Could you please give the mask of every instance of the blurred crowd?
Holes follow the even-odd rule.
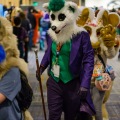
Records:
[[[47,12],[39,10],[36,10],[33,6],[29,6],[27,9],[27,11],[24,11],[20,8],[13,6],[12,6],[9,8],[6,7],[1,5],[0,8],[0,16],[3,16],[7,18],[11,23],[13,27],[13,33],[17,36],[18,42],[18,48],[20,52],[20,57],[24,59],[27,63],[28,61],[28,51],[31,50],[33,49],[31,48],[38,48],[43,51],[45,50],[47,46],[46,41],[46,35],[47,31],[50,26],[49,16]]]
[[[18,40],[18,47],[20,51],[20,57],[24,59],[27,63],[28,61],[28,51],[31,50],[33,49],[31,48],[38,48],[43,51],[45,51],[46,47],[47,47],[46,36],[47,31],[50,27],[49,14],[47,12],[39,10],[36,10],[33,6],[29,6],[27,9],[27,11],[24,11],[20,8],[13,6],[12,6],[9,8],[3,5],[0,5],[0,16],[4,16],[5,17],[10,21],[13,26],[13,33],[17,36]],[[120,8],[116,9],[113,8],[110,12],[114,12],[118,13],[119,16],[120,14]],[[119,39],[120,39],[120,24],[119,24],[116,32]],[[94,9],[97,11],[100,8],[95,7]],[[119,53],[118,57],[120,60],[120,50]]]

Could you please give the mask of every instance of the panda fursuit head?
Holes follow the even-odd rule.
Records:
[[[77,4],[76,4],[73,2],[66,2],[63,0],[50,0],[48,5],[48,3],[45,3],[43,6],[43,7],[48,10],[48,11],[50,15],[50,19],[51,27],[48,32],[48,33],[52,38],[52,39],[58,43],[58,42],[65,43],[65,42],[70,40],[71,39],[73,35],[75,35],[80,32],[83,31],[83,28],[81,28],[76,25],[76,21],[78,17],[80,12],[78,8]]]

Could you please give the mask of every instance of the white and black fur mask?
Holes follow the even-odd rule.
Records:
[[[79,11],[80,12],[78,8],[77,4],[76,4],[72,2],[65,2],[65,3],[64,7],[60,10],[56,12],[52,11],[49,12],[50,16],[50,19],[51,27],[48,32],[50,36],[51,36],[54,41],[63,43],[70,40],[72,36],[77,34],[77,33],[81,31],[80,29],[81,28],[76,25],[76,21],[79,15]],[[46,3],[42,6],[47,9],[48,7],[48,3]]]

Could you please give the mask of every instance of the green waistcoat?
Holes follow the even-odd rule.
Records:
[[[71,46],[71,42],[66,42],[66,43],[62,45],[58,59],[58,63],[57,63],[60,67],[60,74],[59,78],[55,77],[52,71],[50,71],[50,75],[53,77],[56,82],[59,82],[57,81],[62,80],[64,84],[65,83],[66,83],[72,80],[73,78],[72,74],[71,73],[69,68],[70,54]],[[51,65],[52,67],[55,63],[56,59],[56,48],[57,46],[55,42],[53,42],[52,45],[52,61]]]

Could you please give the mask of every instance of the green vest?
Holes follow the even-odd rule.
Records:
[[[71,46],[71,42],[66,42],[66,43],[62,45],[59,55],[57,64],[60,66],[60,73],[59,78],[55,77],[52,71],[50,71],[50,75],[53,77],[56,82],[59,82],[57,81],[62,80],[64,84],[65,83],[66,83],[72,80],[73,78],[72,74],[71,73],[69,68],[70,54]],[[53,42],[52,45],[52,61],[51,65],[52,67],[55,63],[56,59],[56,48],[57,46],[55,42]]]

